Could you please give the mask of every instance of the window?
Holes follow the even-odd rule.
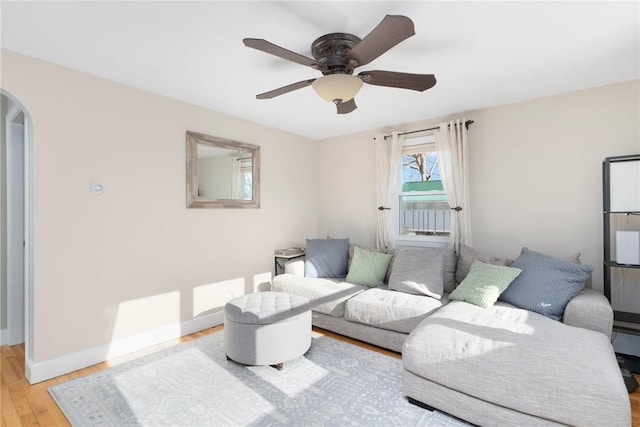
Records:
[[[449,236],[451,212],[442,185],[440,177],[438,158],[433,135],[407,139],[404,142],[401,159],[402,186],[399,197],[399,204],[398,233],[400,237],[407,236],[414,236],[418,239],[439,241]]]
[[[252,157],[235,157],[233,160],[237,163],[234,164],[237,182],[234,194],[236,198],[247,200],[252,200],[252,166]]]

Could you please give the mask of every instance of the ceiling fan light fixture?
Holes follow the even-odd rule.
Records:
[[[355,76],[348,74],[330,74],[321,77],[315,80],[312,85],[313,88],[320,97],[325,100],[336,104],[352,100],[359,91],[363,83],[361,79]]]

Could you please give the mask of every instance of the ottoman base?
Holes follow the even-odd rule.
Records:
[[[248,365],[275,365],[292,360],[303,355],[311,346],[311,313],[307,311],[307,314],[291,321],[262,325],[243,324],[228,320],[225,324],[225,346],[227,357],[236,362]]]
[[[239,363],[247,365],[274,365],[281,370],[283,363],[302,356],[310,347],[312,322],[307,300],[286,294],[272,292],[247,295],[231,301],[225,309],[225,327],[224,338],[227,358]],[[276,309],[272,309],[275,300],[281,301]],[[241,307],[243,311],[233,312],[234,307]]]
[[[278,370],[282,370],[284,366],[284,362],[273,365],[269,365],[272,367]],[[226,358],[228,361],[232,361],[238,363],[232,359],[227,355]]]

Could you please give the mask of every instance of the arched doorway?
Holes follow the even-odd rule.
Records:
[[[3,123],[2,142],[5,161],[2,165],[2,180],[3,184],[2,201],[2,264],[6,273],[2,277],[3,304],[2,311],[6,313],[6,319],[1,319],[4,323],[3,328],[4,334],[2,342],[11,345],[25,343],[25,353],[26,379],[30,380],[29,368],[32,360],[33,332],[33,219],[32,164],[32,122],[29,113],[20,101],[4,90],[0,88],[0,97]]]

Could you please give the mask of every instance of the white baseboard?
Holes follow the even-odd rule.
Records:
[[[0,330],[0,345],[5,345],[8,341],[8,329],[4,329]]]
[[[175,324],[127,337],[121,338],[105,344],[45,361],[34,363],[27,361],[26,376],[30,384],[34,384],[43,381],[127,354],[141,350],[147,347],[184,336],[205,329],[222,324],[224,320],[223,311],[188,320],[179,324]]]

